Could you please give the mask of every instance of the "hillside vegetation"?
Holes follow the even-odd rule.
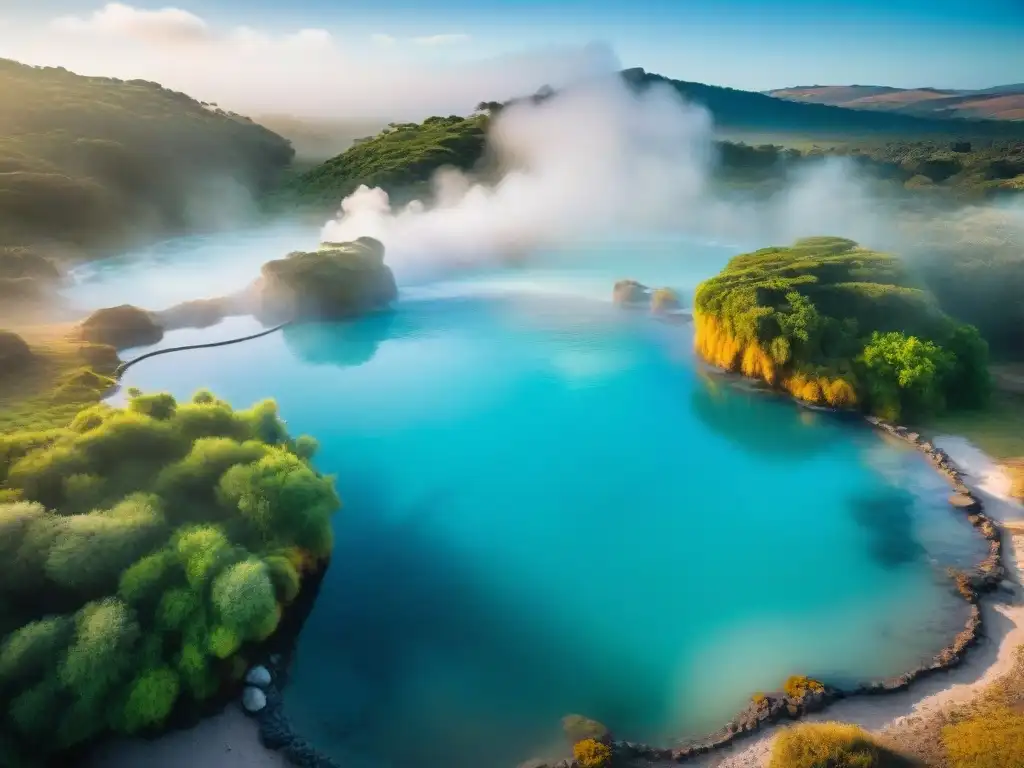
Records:
[[[272,188],[294,153],[288,141],[241,116],[225,112],[150,82],[79,76],[60,68],[38,68],[0,59],[0,242],[0,246],[49,246],[48,251],[58,256],[122,247],[141,237],[180,232],[214,223],[237,210],[237,205]]]
[[[978,199],[1024,191],[1024,125],[920,119],[861,112],[813,104],[798,104],[760,94],[670,80],[630,69],[623,76],[638,89],[657,83],[668,84],[689,100],[704,104],[713,112],[718,132],[731,136],[788,134],[818,137],[816,142],[797,147],[783,143],[746,144],[743,140],[717,141],[719,161],[717,181],[767,194],[782,186],[795,169],[829,155],[850,156],[865,173],[876,178],[895,194],[952,199]],[[502,102],[482,102],[472,116],[431,117],[421,123],[394,123],[375,136],[360,140],[337,156],[290,179],[276,202],[331,210],[361,185],[381,187],[402,203],[429,192],[429,180],[442,167],[483,170],[486,175],[486,134],[491,118],[512,103],[525,100],[541,101],[559,96],[555,91],[543,89],[533,96]]]
[[[953,408],[981,406],[988,397],[987,345],[973,326],[961,325],[942,312],[931,294],[916,285],[897,258],[862,248],[849,239],[823,237],[802,239],[788,247],[772,247],[734,257],[720,274],[699,285],[695,298],[696,349],[706,360],[725,369],[758,378],[809,403],[847,409],[861,409],[889,419],[914,418]]]
[[[979,90],[966,90],[923,88],[902,89],[883,86],[800,86],[769,91],[767,95],[795,101],[826,104],[852,109],[876,110],[928,117],[1007,120],[1024,120],[1024,83]]]
[[[469,170],[483,158],[488,117],[482,114],[465,118],[457,116],[431,117],[421,123],[394,123],[377,135],[357,143],[344,152],[292,180],[281,195],[281,200],[293,203],[335,207],[362,184],[372,187],[380,187],[390,192],[414,196],[427,190],[430,179],[439,168],[447,166]]]
[[[331,553],[330,517],[339,505],[331,480],[316,473],[308,463],[317,445],[309,438],[290,439],[271,400],[239,413],[204,391],[181,405],[168,395],[133,395],[125,409],[96,405],[84,409],[64,428],[0,435],[0,555],[5,568],[0,583],[0,703],[7,714],[0,729],[0,765],[19,765],[18,756],[31,755],[34,762],[108,732],[137,733],[156,729],[178,708],[188,709],[236,684],[247,663],[238,655],[273,634],[285,607],[297,597],[303,576]]]

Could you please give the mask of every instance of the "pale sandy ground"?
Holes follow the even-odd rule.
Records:
[[[840,702],[824,712],[806,719],[813,721],[836,720],[855,723],[872,730],[883,730],[973,698],[980,690],[1011,668],[1013,650],[1024,643],[1024,605],[1018,585],[1016,597],[999,603],[988,599],[983,607],[987,638],[969,652],[965,662],[955,670],[915,683],[909,691],[877,697],[861,697]],[[153,741],[127,740],[111,744],[98,752],[86,768],[281,768],[287,764],[279,754],[264,749],[258,741],[256,724],[244,716],[236,706],[229,706],[222,714],[204,721],[190,730],[171,733]],[[935,440],[968,475],[967,482],[983,498],[987,514],[1016,530],[1011,551],[1008,529],[1006,559],[1015,584],[1020,585],[1024,563],[1024,507],[1007,499],[1008,481],[988,457],[962,438],[950,437]],[[765,768],[775,728],[751,740],[689,764],[705,768]]]
[[[278,753],[264,749],[259,742],[256,723],[245,716],[237,706],[229,705],[221,714],[205,720],[191,729],[169,733],[153,741],[137,739],[121,741],[107,745],[97,752],[85,768],[282,768],[288,764]]]
[[[1016,589],[1016,597],[1002,596],[984,601],[983,608],[985,638],[967,653],[965,662],[950,672],[942,673],[913,684],[908,691],[875,697],[859,697],[839,702],[821,713],[808,717],[808,721],[840,721],[854,723],[873,731],[898,731],[947,708],[970,701],[987,686],[1012,668],[1014,650],[1024,643],[1024,602],[1020,585],[1024,571],[1024,507],[1008,498],[1009,480],[989,457],[963,438],[949,436],[936,438],[933,442],[947,452],[966,474],[965,481],[983,500],[987,514],[1005,524],[1004,556]],[[773,738],[782,725],[752,739],[690,764],[704,768],[766,768]]]

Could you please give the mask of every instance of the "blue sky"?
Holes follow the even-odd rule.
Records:
[[[903,86],[925,85],[968,88],[1024,81],[1024,0],[706,0],[288,0],[139,0],[130,4],[150,10],[174,5],[199,16],[213,25],[326,29],[338,36],[468,34],[460,45],[445,46],[445,57],[479,58],[544,45],[608,42],[626,67],[637,65],[672,77],[756,90],[798,84],[870,83]],[[45,18],[68,13],[84,14],[99,8],[101,1],[53,0],[25,4],[17,0],[0,0],[0,16]]]

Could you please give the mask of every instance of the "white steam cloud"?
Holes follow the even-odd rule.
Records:
[[[482,263],[507,256],[609,237],[662,230],[742,244],[784,243],[800,236],[815,234],[846,235],[870,242],[881,234],[883,217],[845,160],[831,159],[807,169],[769,202],[743,202],[716,194],[712,182],[715,159],[711,116],[702,108],[686,103],[667,85],[634,92],[617,76],[583,83],[541,103],[523,101],[502,111],[491,124],[490,147],[510,170],[492,186],[450,169],[435,178],[436,202],[428,207],[418,201],[394,210],[384,190],[362,187],[342,202],[339,217],[325,225],[322,238],[336,242],[371,235],[386,244],[389,262],[402,277],[458,265]]]

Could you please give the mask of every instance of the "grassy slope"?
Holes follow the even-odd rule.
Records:
[[[76,251],[120,247],[137,235],[183,231],[198,221],[228,194],[227,184],[257,195],[271,187],[294,153],[286,140],[259,125],[153,83],[79,76],[62,69],[30,67],[0,58],[0,194],[0,245],[37,245],[45,242]],[[194,199],[205,192],[210,205],[196,206]]]
[[[445,165],[469,170],[483,157],[487,118],[481,115],[468,118],[456,117],[432,117],[421,123],[395,124],[365,142],[358,143],[339,155],[293,179],[282,193],[282,201],[319,206],[335,206],[361,184],[381,187],[391,192],[403,190],[414,192],[423,190],[435,172]]]
[[[41,430],[65,426],[80,409],[98,401],[114,382],[107,377],[112,372],[109,368],[96,372],[81,355],[85,344],[76,338],[74,325],[40,325],[13,329],[28,342],[36,358],[25,370],[0,377],[0,434],[23,429]]]

